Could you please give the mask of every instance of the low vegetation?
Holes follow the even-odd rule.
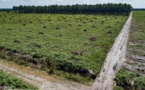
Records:
[[[32,90],[37,90],[37,88],[33,86],[28,84],[25,82],[24,82],[20,79],[14,77],[7,74],[2,71],[0,71],[0,90],[3,90],[7,88],[8,90],[15,89],[20,89],[18,90],[24,89],[22,90],[26,89],[29,90],[27,89]]]
[[[58,14],[23,14],[11,12],[10,13],[4,12],[0,12],[0,50],[0,56],[1,58],[17,62],[18,64],[25,65],[29,65],[36,68],[47,71],[48,73],[53,74],[57,73],[62,76],[66,74],[60,74],[57,70],[64,72],[72,73],[70,77],[68,73],[66,76],[68,79],[72,78],[76,80],[72,74],[77,75],[77,77],[83,76],[86,80],[86,77],[93,79],[97,76],[104,62],[106,56],[108,52],[112,46],[116,38],[125,22],[128,17],[127,16],[103,15],[90,15],[80,14],[76,15]]]
[[[124,69],[121,69],[117,74],[115,80],[117,83],[116,84],[116,88],[115,86],[114,90],[145,90],[145,77],[139,73],[138,72],[134,72],[128,71]]]

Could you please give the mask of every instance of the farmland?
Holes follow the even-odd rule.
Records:
[[[0,12],[0,50],[1,48],[0,55],[1,58],[14,61],[22,65],[29,65],[36,68],[47,71],[47,72],[56,74],[65,77],[64,74],[59,73],[67,72],[75,74],[80,77],[81,76],[88,77],[93,79],[97,76],[100,71],[103,64],[108,51],[109,51],[126,20],[128,18],[127,16],[103,15],[98,15],[76,14],[23,14],[11,12],[10,13],[6,12]],[[67,78],[71,79],[76,77],[67,76]]]
[[[126,62],[124,66],[117,74],[115,80],[117,82],[117,86],[113,89],[116,90],[144,90],[145,88],[145,75],[144,77],[145,71],[145,42],[144,37],[145,39],[145,25],[144,27],[145,19],[145,12],[143,11],[134,11],[133,14],[133,18],[131,27],[130,32],[130,34],[128,42],[127,54],[127,58]]]

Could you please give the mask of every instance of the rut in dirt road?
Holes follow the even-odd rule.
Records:
[[[111,90],[113,89],[114,81],[113,79],[115,78],[115,75],[118,70],[119,70],[122,65],[122,64],[126,59],[125,60],[126,56],[126,50],[128,38],[131,24],[132,17],[132,13],[131,13],[128,19],[122,29],[120,33],[116,39],[114,44],[107,56],[102,69],[98,78],[97,77],[93,85],[91,90]]]

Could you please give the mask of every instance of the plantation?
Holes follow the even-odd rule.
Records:
[[[103,15],[98,15],[76,14],[26,14],[10,12],[11,13],[5,12],[0,12],[0,50],[0,57],[9,60],[11,60],[23,65],[29,65],[35,68],[41,69],[46,71],[50,73],[57,73],[54,71],[62,71],[79,75],[80,76],[88,77],[94,79],[100,71],[103,64],[108,51],[109,51],[121,29],[125,22],[128,17],[127,16]]]
[[[24,82],[20,79],[18,79],[7,74],[6,74],[2,71],[0,71],[0,89],[3,90],[5,90],[2,88],[6,87],[10,90],[11,89],[20,89],[18,90],[22,89],[20,90],[25,89],[26,89],[29,90],[27,89],[31,90],[29,89],[33,90],[37,90],[37,88],[28,84]]]

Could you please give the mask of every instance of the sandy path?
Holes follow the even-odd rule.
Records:
[[[89,90],[90,88],[91,87],[87,86],[77,83],[68,81],[62,81],[58,79],[58,80],[54,82],[54,81],[52,82],[40,77],[38,77],[34,75],[23,72],[15,68],[12,68],[12,67],[0,64],[0,70],[4,70],[3,71],[12,75],[18,78],[20,78],[29,83],[39,88],[39,90]]]
[[[127,44],[129,33],[132,17],[132,14],[131,12],[130,16],[126,22],[119,35],[116,39],[116,40],[112,48],[108,54],[104,63],[104,65],[102,69],[98,78],[97,77],[93,85],[91,90],[111,90],[113,89],[114,81],[113,79],[115,78],[115,75],[118,70],[121,66],[122,64],[126,59],[125,60],[126,56],[126,50]]]

